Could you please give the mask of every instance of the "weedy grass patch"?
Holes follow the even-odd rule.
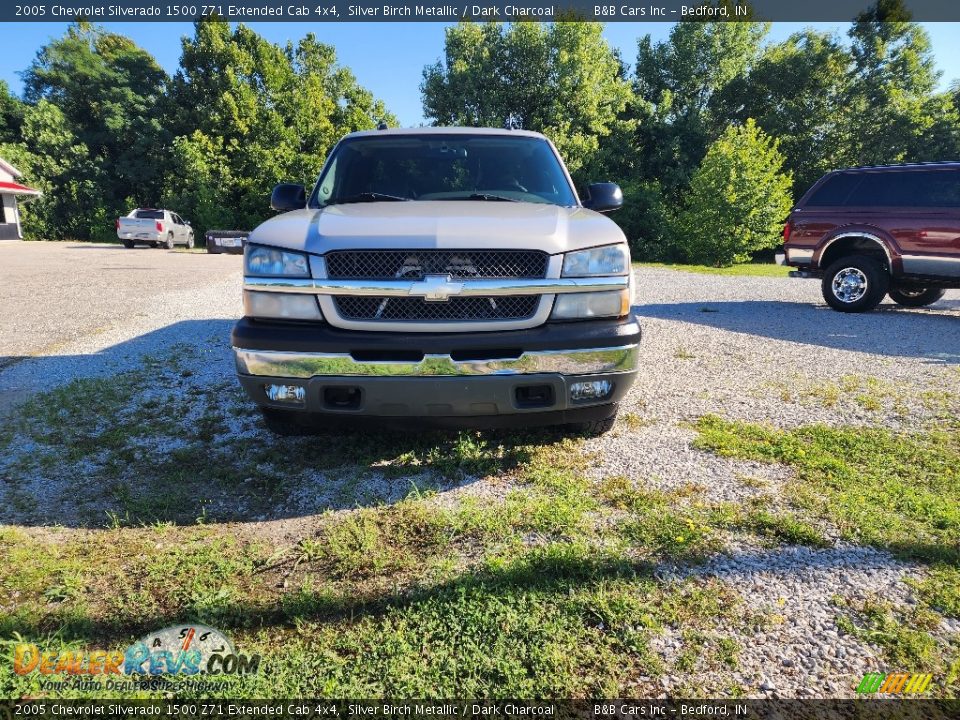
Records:
[[[655,263],[644,262],[634,263],[634,267],[646,267],[672,270],[692,273],[725,276],[786,277],[792,268],[771,263],[746,263],[738,264],[727,267],[717,267],[701,265],[666,263]]]
[[[780,463],[793,467],[797,476],[785,486],[789,500],[811,515],[831,522],[847,540],[884,549],[905,559],[930,565],[922,580],[911,582],[921,602],[915,607],[900,607],[880,599],[853,602],[838,596],[834,603],[843,610],[838,623],[840,629],[880,648],[890,666],[937,674],[945,679],[938,693],[956,696],[960,649],[955,641],[942,641],[941,618],[960,614],[960,446],[960,439],[950,424],[937,431],[908,433],[879,428],[808,426],[786,431],[707,415],[699,420],[697,446],[723,456]],[[758,535],[768,528],[815,541],[806,527],[754,515]]]
[[[960,442],[955,432],[899,433],[888,429],[855,427],[833,428],[819,425],[783,430],[706,415],[698,422],[696,446],[723,456],[785,464],[794,468],[797,477],[787,487],[791,500],[801,507],[834,523],[846,539],[885,548],[903,557],[930,562],[960,563]]]

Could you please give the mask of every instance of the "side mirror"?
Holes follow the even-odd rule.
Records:
[[[306,195],[304,185],[287,183],[283,183],[275,186],[272,192],[271,199],[271,208],[279,212],[301,209],[306,206]]]
[[[192,223],[188,220],[183,220],[183,224],[187,226],[190,226],[191,224]]]
[[[623,194],[621,188],[615,183],[607,182],[590,184],[587,188],[588,197],[583,202],[584,207],[599,212],[609,212],[621,208],[623,204]]]

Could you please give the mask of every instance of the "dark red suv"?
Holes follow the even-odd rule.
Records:
[[[942,297],[946,288],[960,288],[960,161],[922,164],[849,168],[828,173],[807,192],[792,211],[784,230],[784,263],[797,268],[790,276],[822,278],[823,299],[834,309],[845,312],[871,311],[886,295],[902,306],[919,307],[934,303]]]

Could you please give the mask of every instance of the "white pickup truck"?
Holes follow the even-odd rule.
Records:
[[[555,147],[544,136],[528,131],[473,128],[421,128],[356,132],[344,138],[332,152],[311,194],[301,185],[278,185],[270,203],[280,213],[253,230],[245,247],[244,316],[231,334],[240,383],[263,411],[267,426],[278,434],[305,434],[325,424],[340,428],[350,422],[408,426],[413,423],[451,427],[499,427],[576,423],[589,433],[606,432],[636,375],[641,330],[631,311],[633,280],[627,241],[618,226],[601,214],[623,204],[619,186],[597,182],[579,197]]]
[[[152,247],[162,245],[172,250],[177,243],[193,249],[194,244],[194,231],[188,222],[182,219],[179,215],[168,210],[148,208],[139,208],[132,211],[125,217],[121,217],[116,220],[116,229],[118,237],[126,248],[133,248],[136,243],[145,243]]]

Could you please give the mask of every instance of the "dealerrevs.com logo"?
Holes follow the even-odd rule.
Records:
[[[149,634],[123,651],[87,650],[44,651],[35,644],[21,643],[14,646],[14,672],[19,675],[38,673],[42,675],[95,676],[123,675],[156,677],[160,676],[233,675],[255,674],[259,669],[261,656],[238,654],[231,641],[218,630],[199,624],[169,626]]]

